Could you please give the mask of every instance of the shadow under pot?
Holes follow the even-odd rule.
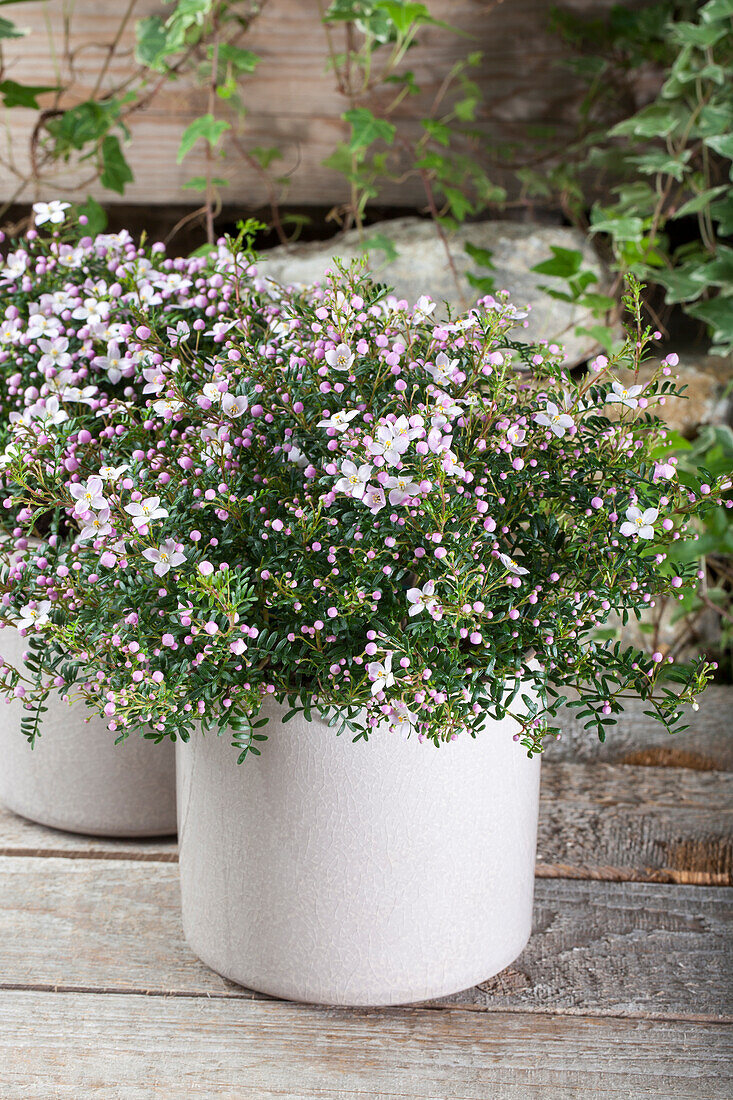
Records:
[[[513,721],[489,722],[475,740],[466,734],[438,747],[413,737],[405,742],[383,726],[355,744],[347,732],[338,738],[325,722],[300,715],[283,725],[284,708],[270,700],[261,711],[269,717],[261,755],[238,766],[230,737],[199,733],[177,748],[179,840],[183,925],[188,944],[203,961],[227,978],[274,997],[337,1005],[385,1005],[419,1001],[458,992],[498,973],[521,953],[531,932],[540,766],[513,738]]]
[[[15,813],[37,823],[75,833],[123,838],[137,838],[175,834],[176,828],[175,789],[175,746],[170,740],[157,745],[134,733],[118,746],[105,721],[80,701],[69,705],[55,692],[49,696],[35,748],[31,748],[20,727],[25,712],[19,699],[0,706],[0,802]],[[8,663],[19,667],[28,643],[13,626],[0,630],[0,652]]]

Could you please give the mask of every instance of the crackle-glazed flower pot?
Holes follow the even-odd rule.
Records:
[[[490,723],[475,740],[466,735],[437,748],[414,738],[404,741],[382,728],[359,744],[317,720],[307,722],[302,714],[282,725],[283,708],[272,701],[262,754],[238,767],[229,736],[197,735],[177,749],[179,839],[184,933],[190,946],[203,961],[229,979],[269,995],[311,1002],[350,1005],[382,1005],[412,1002],[460,991],[499,972],[520,954],[531,932],[540,765],[512,740],[513,722]]]
[[[76,833],[102,836],[136,838],[174,834],[176,830],[175,789],[175,745],[169,741],[157,745],[133,733],[118,747],[105,722],[80,701],[69,705],[59,695],[51,694],[42,720],[41,734],[32,750],[20,728],[24,712],[20,702],[0,703],[0,801],[13,812],[38,823]],[[17,667],[27,643],[13,627],[0,630],[0,654]]]

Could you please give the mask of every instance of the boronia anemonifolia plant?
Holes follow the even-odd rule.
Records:
[[[688,520],[720,502],[730,484],[721,478],[692,492],[677,483],[674,464],[650,459],[664,432],[655,410],[676,394],[670,355],[648,383],[624,386],[615,377],[619,367],[638,369],[655,335],[639,324],[639,288],[633,285],[626,303],[635,322],[623,353],[598,358],[580,381],[564,371],[557,348],[519,344],[514,331],[525,316],[502,295],[482,299],[470,313],[441,322],[427,296],[411,308],[356,270],[335,272],[324,286],[296,293],[259,279],[241,238],[221,244],[206,260],[175,261],[186,290],[150,307],[138,274],[115,267],[128,385],[120,395],[83,405],[41,385],[32,409],[57,408],[65,415],[16,417],[2,475],[2,503],[12,550],[4,571],[2,617],[29,637],[28,668],[5,668],[3,691],[23,698],[30,712],[24,730],[33,741],[49,689],[80,696],[103,714],[120,740],[137,728],[153,739],[190,736],[197,726],[231,730],[241,760],[265,738],[258,712],[268,696],[362,738],[385,721],[394,733],[439,742],[479,732],[487,717],[515,716],[528,753],[540,751],[568,687],[579,693],[570,703],[602,737],[630,693],[643,696],[652,714],[673,730],[713,670],[703,658],[692,669],[595,639],[594,633],[614,608],[638,616],[660,594],[680,594],[696,577],[669,567],[665,548],[685,536]]]

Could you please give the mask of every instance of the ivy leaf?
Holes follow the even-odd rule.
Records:
[[[729,133],[728,134],[712,135],[705,138],[704,143],[715,152],[729,160],[733,161],[733,134]],[[730,174],[733,179],[733,164],[731,164]]]
[[[350,124],[352,131],[349,148],[352,152],[367,148],[377,140],[381,140],[388,144],[392,144],[396,133],[396,127],[386,120],[377,118],[366,108],[355,108],[344,113],[341,117]]]
[[[612,136],[631,136],[643,138],[658,137],[667,137],[675,130],[680,121],[681,110],[679,106],[671,104],[653,103],[632,117],[614,126],[610,132]]]
[[[712,22],[727,19],[733,17],[733,0],[709,0],[700,10],[701,19],[705,22]]]
[[[103,232],[107,225],[108,220],[106,212],[100,204],[93,198],[90,195],[85,202],[77,207],[78,214],[86,215],[87,223],[83,228],[84,235],[88,235],[93,237]]]
[[[20,28],[10,21],[0,17],[0,39],[15,39],[23,37],[29,33],[28,28]]]
[[[481,267],[491,270],[496,270],[492,260],[493,254],[491,250],[474,245],[470,242],[466,242],[464,246],[465,252]]]
[[[241,48],[229,43],[219,43],[218,54],[220,61],[230,64],[237,74],[252,73],[262,59],[252,51]],[[210,47],[210,57],[213,52],[213,47]]]
[[[380,251],[384,253],[385,257],[385,263],[389,263],[397,259],[399,253],[392,239],[381,233],[371,235],[360,245],[360,249],[368,254],[374,251]]]
[[[578,250],[572,250],[554,246],[550,246],[553,257],[531,267],[531,270],[539,274],[559,277],[567,279],[577,274],[580,270],[582,263],[582,253]]]
[[[675,212],[671,216],[671,220],[698,212],[708,207],[712,200],[719,195],[729,190],[726,184],[704,190],[686,202]]]
[[[39,106],[36,97],[45,93],[61,90],[59,86],[44,86],[22,85],[12,80],[5,80],[0,83],[0,91],[5,107],[9,108],[20,106],[38,110]]]
[[[103,140],[101,148],[102,169],[100,180],[103,186],[120,194],[124,193],[125,184],[133,181],[134,176],[123,154],[118,138],[113,135],[107,135]]]
[[[182,136],[177,156],[177,163],[180,164],[184,158],[197,142],[202,139],[208,142],[212,149],[216,147],[225,132],[231,128],[231,124],[224,120],[216,120],[212,114],[208,113],[196,119],[187,127]]]
[[[379,0],[375,7],[386,14],[394,26],[399,36],[403,37],[416,26],[426,24],[446,26],[431,16],[425,4],[406,0]]]
[[[183,189],[201,192],[205,191],[207,187],[207,179],[203,176],[198,176],[192,178],[182,185]],[[228,180],[218,177],[213,177],[210,182],[213,187],[223,187],[228,185]]]
[[[725,354],[733,347],[733,299],[720,296],[693,306],[687,310],[691,315],[704,322],[711,328],[713,341],[715,346],[714,353]]]
[[[137,20],[136,27],[137,42],[135,49],[135,60],[150,69],[161,71],[164,67],[162,63],[169,53],[174,52],[168,31],[162,19],[157,14]]]

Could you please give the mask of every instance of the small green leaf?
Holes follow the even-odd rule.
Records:
[[[361,250],[370,254],[376,251],[384,252],[386,264],[397,259],[399,254],[393,240],[386,235],[381,233],[370,234],[360,246]]]
[[[725,185],[722,185],[704,190],[691,199],[684,203],[671,217],[673,219],[699,212],[707,207],[715,197],[730,189]]]
[[[344,113],[341,117],[350,124],[352,131],[349,148],[352,152],[367,148],[377,140],[381,140],[391,145],[396,134],[396,127],[386,120],[375,117],[368,108],[355,108]]]
[[[496,270],[492,260],[493,253],[488,249],[477,246],[467,241],[464,246],[465,252],[480,266],[490,270]]]
[[[36,97],[46,93],[61,90],[59,86],[44,86],[22,85],[12,80],[5,80],[0,83],[0,91],[5,107],[10,108],[18,106],[39,110],[39,105]]]
[[[231,124],[225,120],[216,120],[212,114],[208,113],[196,119],[187,127],[182,136],[177,156],[177,161],[179,165],[187,154],[200,139],[207,141],[212,148],[216,147],[225,132],[231,128]]]
[[[103,186],[120,194],[124,193],[125,184],[133,181],[134,176],[123,154],[118,138],[113,135],[107,135],[102,142],[101,150],[102,170],[100,176],[100,181]]]
[[[0,39],[16,39],[26,36],[29,32],[29,28],[20,28],[10,21],[0,17]]]
[[[582,253],[578,250],[572,250],[554,246],[550,246],[553,257],[531,267],[531,270],[539,274],[554,276],[567,279],[577,274],[580,270],[582,263]]]

